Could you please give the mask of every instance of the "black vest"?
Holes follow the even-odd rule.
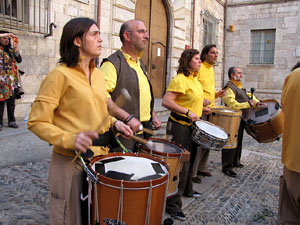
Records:
[[[243,89],[238,88],[232,81],[229,81],[225,86],[224,88],[229,88],[234,92],[235,96],[235,101],[236,99],[239,103],[248,102],[250,100],[249,95],[248,97],[246,89],[242,88]],[[251,109],[249,108],[244,108],[246,109],[242,109],[242,118],[245,119],[246,119]]]
[[[117,79],[116,86],[113,92],[110,93],[113,101],[115,101],[120,94],[123,88],[127,89],[131,97],[131,101],[123,105],[122,108],[127,112],[134,115],[134,117],[140,120],[140,89],[138,80],[138,76],[135,70],[130,67],[127,62],[122,52],[118,50],[107,58],[104,58],[101,64],[107,61],[111,62],[114,66],[117,72]],[[154,104],[154,100],[152,88],[151,84],[147,75],[146,68],[144,64],[140,58],[140,65],[149,83],[151,95],[151,102],[149,106],[150,107],[151,119],[152,117],[153,108]]]

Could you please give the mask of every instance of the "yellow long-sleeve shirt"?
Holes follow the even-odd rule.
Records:
[[[244,102],[240,103],[234,98],[236,97],[234,92],[233,92],[231,88],[227,87],[226,90],[226,92],[223,98],[225,104],[229,107],[235,109],[242,109],[251,108],[250,104],[248,102]],[[236,85],[239,89],[243,89],[242,82],[232,81],[234,85]],[[260,101],[254,96],[253,97],[254,103],[255,103],[253,107],[256,107],[256,103]],[[247,92],[247,94],[250,98],[251,97],[251,93]]]
[[[206,62],[203,62],[199,71],[197,77],[201,84],[203,89],[204,94],[204,98],[210,101],[211,103],[206,107],[211,107],[215,104],[214,103],[216,97],[215,84],[215,73],[212,65]]]
[[[284,120],[283,138],[282,145],[282,163],[290,170],[295,172],[300,173],[300,140],[298,136],[300,132],[300,122],[299,118],[300,112],[300,103],[299,99],[300,95],[300,69],[296,69],[291,73],[289,75],[286,79],[282,90],[282,94],[281,101],[283,110]]]
[[[70,68],[62,64],[48,74],[42,82],[36,98],[31,110],[28,121],[28,129],[42,139],[54,145],[53,150],[58,153],[71,156],[75,156],[75,139],[77,134],[84,131],[95,131],[101,134],[107,131],[112,126],[116,119],[108,115],[107,107],[107,92],[105,86],[105,81],[102,73],[91,63],[91,85],[85,74],[79,65],[74,68]]]

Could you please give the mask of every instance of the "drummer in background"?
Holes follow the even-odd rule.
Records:
[[[76,225],[87,224],[87,221],[81,222],[81,214],[80,195],[82,188],[83,169],[78,158],[73,164],[72,162],[75,155],[75,150],[85,153],[87,148],[92,145],[92,139],[97,138],[98,134],[102,134],[113,128],[127,135],[132,135],[132,131],[130,127],[108,115],[107,106],[107,95],[104,78],[101,72],[95,67],[94,59],[101,54],[101,47],[102,40],[99,33],[99,29],[95,22],[88,18],[76,18],[71,20],[64,26],[60,42],[60,56],[59,65],[45,77],[41,85],[29,116],[28,125],[28,129],[42,139],[48,142],[54,146],[49,170],[50,224],[55,225],[59,224]]]
[[[284,165],[283,172],[283,176],[280,177],[279,204],[278,219],[281,224],[289,225],[300,224],[300,162],[300,140],[298,136],[300,132],[300,122],[299,118],[300,110],[300,103],[299,99],[300,95],[300,90],[299,86],[300,80],[300,68],[293,68],[293,72],[288,75],[283,86],[281,100],[284,118],[284,122],[282,146],[282,162]]]
[[[226,92],[223,98],[225,105],[233,109],[237,109],[242,110],[242,117],[239,128],[238,132],[237,143],[237,147],[234,149],[222,149],[222,172],[226,175],[231,177],[235,177],[238,175],[233,171],[233,167],[241,168],[245,166],[240,162],[242,150],[242,146],[243,134],[245,127],[246,123],[244,120],[246,119],[251,108],[262,108],[267,106],[267,104],[261,102],[254,96],[243,88],[242,81],[242,73],[239,67],[232,67],[228,69],[228,74],[229,82],[225,86]]]
[[[171,111],[167,126],[167,134],[173,135],[172,141],[182,145],[186,150],[190,152],[190,160],[184,163],[183,167],[180,173],[180,178],[178,187],[178,191],[176,195],[167,199],[166,206],[166,210],[173,218],[184,221],[186,218],[182,211],[182,205],[181,196],[183,195],[189,197],[200,197],[201,194],[193,190],[192,174],[192,170],[196,152],[197,150],[197,145],[191,140],[192,129],[191,124],[202,116],[203,100],[204,97],[202,87],[200,83],[197,79],[197,74],[201,66],[200,53],[194,49],[186,49],[181,55],[179,62],[179,66],[176,77],[170,82],[162,101],[162,105]]]
[[[205,112],[201,119],[207,120],[207,115],[205,114],[210,114],[211,112],[210,108],[214,106],[214,102],[216,98],[224,96],[225,90],[215,91],[215,73],[213,67],[217,62],[218,55],[218,51],[215,44],[210,45],[206,45],[202,50],[200,57],[201,61],[202,61],[202,65],[197,76],[197,77],[201,84],[203,89],[204,95],[204,99],[203,104]],[[209,177],[213,175],[207,171],[207,166],[210,150],[210,149],[203,148],[199,146],[194,168],[193,175],[193,181],[196,183],[201,183],[201,178],[196,175],[205,176]]]

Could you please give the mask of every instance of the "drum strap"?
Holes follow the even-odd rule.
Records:
[[[152,180],[150,180],[150,185],[148,195],[147,209],[145,221],[145,225],[149,225],[150,219],[150,211],[151,207],[152,191]]]
[[[171,112],[170,117],[173,121],[178,123],[179,122],[181,124],[180,122],[184,122],[187,126],[190,126],[192,124],[191,120],[187,117],[183,116],[173,112]]]
[[[122,221],[123,213],[123,196],[124,188],[123,179],[121,182],[120,195],[119,200],[118,215],[117,221],[118,223]]]

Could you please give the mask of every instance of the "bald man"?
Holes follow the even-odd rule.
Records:
[[[145,65],[141,59],[144,50],[147,46],[149,40],[149,36],[146,28],[143,22],[139,20],[131,20],[122,24],[119,34],[122,45],[121,49],[118,50],[107,58],[104,58],[100,69],[104,74],[107,90],[110,95],[108,102],[108,109],[110,114],[119,119],[122,120],[131,127],[134,132],[139,132],[139,128],[141,124],[146,128],[152,129],[152,126],[159,130],[161,123],[153,110],[154,102],[154,98],[151,84],[148,77]],[[127,102],[121,106],[117,106],[115,102],[120,93],[123,88],[127,89],[131,97],[130,102]],[[133,140],[120,137],[122,144],[128,149],[136,151],[136,142]],[[121,148],[117,148],[112,151],[121,151]],[[146,138],[146,134],[142,135]]]

